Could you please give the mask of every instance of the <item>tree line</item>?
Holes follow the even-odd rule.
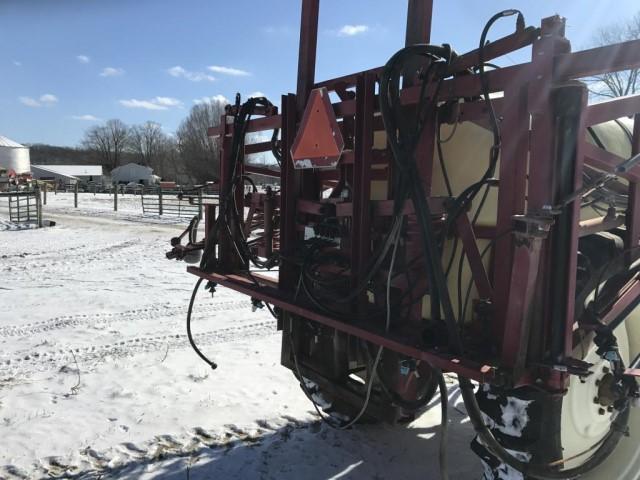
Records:
[[[118,166],[131,161],[153,168],[155,174],[165,179],[176,180],[180,182],[202,182],[217,178],[219,173],[218,156],[219,144],[218,140],[207,135],[208,128],[219,124],[221,116],[224,112],[224,103],[216,101],[198,103],[192,107],[187,117],[183,119],[174,135],[166,133],[160,124],[152,121],[137,125],[128,125],[118,119],[113,119],[86,129],[80,146],[97,156],[102,164],[111,170]]]

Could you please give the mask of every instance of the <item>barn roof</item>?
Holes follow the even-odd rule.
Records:
[[[131,162],[126,164],[125,164],[115,168],[111,172],[112,175],[117,175],[119,172],[132,171],[132,170],[137,171],[143,170],[149,175],[153,175],[153,169],[150,167]]]
[[[32,168],[37,168],[44,171],[66,176],[102,176],[102,166],[98,165],[32,165]]]

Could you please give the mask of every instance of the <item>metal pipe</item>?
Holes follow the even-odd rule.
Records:
[[[585,97],[585,85],[572,83],[558,87],[553,93],[553,104],[556,120],[555,128],[556,148],[554,158],[550,160],[555,177],[554,181],[553,196],[555,200],[566,198],[575,190],[576,164],[578,143],[581,139],[581,119]],[[574,320],[566,318],[567,295],[574,295],[570,292],[568,272],[570,261],[574,216],[573,205],[567,205],[556,219],[552,232],[552,239],[550,257],[550,264],[557,270],[558,274],[549,276],[550,284],[549,290],[550,342],[552,361],[562,362],[564,356],[566,323]]]
[[[319,7],[319,0],[302,0],[300,39],[298,62],[297,89],[297,110],[301,113],[306,105],[308,97],[313,87],[315,76]]]
[[[433,0],[408,0],[407,20],[405,42],[406,46],[423,43],[426,44],[430,43],[431,35],[432,16],[433,8]]]

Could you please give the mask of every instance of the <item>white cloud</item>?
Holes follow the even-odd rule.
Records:
[[[369,27],[366,25],[343,25],[338,32],[338,36],[353,36],[365,33],[365,32],[369,31]]]
[[[100,74],[100,76],[105,77],[111,77],[120,76],[124,74],[126,72],[121,68],[108,67],[104,68]]]
[[[83,115],[75,115],[71,117],[71,118],[75,120],[86,121],[90,121],[94,122],[97,121],[101,121],[101,119],[93,115],[87,114]]]
[[[162,97],[158,96],[153,99],[153,101],[160,105],[168,107],[177,107],[182,106],[182,102],[180,100],[170,97]]]
[[[193,102],[196,104],[200,104],[214,102],[225,104],[225,105],[229,103],[229,100],[223,95],[219,94],[209,97],[203,97],[198,99],[194,99]]]
[[[209,70],[216,73],[233,76],[250,76],[251,74],[250,72],[243,70],[231,67],[213,65],[208,67],[208,71]]]
[[[39,99],[42,104],[49,105],[53,104],[58,102],[58,98],[55,95],[51,94],[43,94]]]
[[[79,62],[83,64],[87,64],[90,63],[91,60],[89,56],[83,55],[77,55],[76,58],[78,61]]]
[[[13,60],[13,64],[18,67],[21,67],[22,66],[22,62],[15,60]]]
[[[175,66],[167,70],[167,71],[171,76],[179,78],[184,78],[194,82],[207,81],[211,82],[215,81],[215,77],[202,72],[195,72],[187,70],[180,66]]]
[[[180,100],[170,97],[161,97],[159,96],[149,100],[140,100],[136,99],[120,100],[119,103],[128,108],[139,108],[149,110],[166,110],[173,107],[182,107],[182,103]]]
[[[43,94],[37,99],[30,97],[24,97],[26,96],[19,97],[19,101],[23,104],[30,107],[35,107],[52,106],[58,102],[58,98],[52,94]]]
[[[38,101],[33,98],[29,97],[19,97],[19,101],[23,104],[30,107],[40,107],[41,105]]]

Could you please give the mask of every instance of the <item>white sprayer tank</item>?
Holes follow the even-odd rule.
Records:
[[[14,170],[17,175],[28,173],[30,172],[30,159],[29,148],[0,135],[0,168],[5,168],[8,170]]]

